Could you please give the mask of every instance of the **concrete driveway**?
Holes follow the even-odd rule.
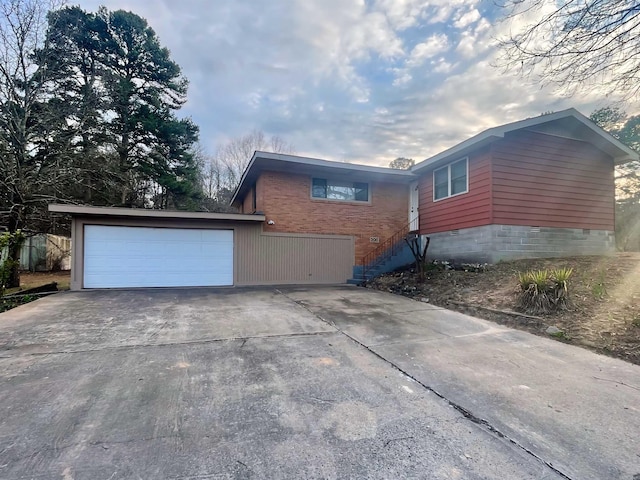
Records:
[[[0,479],[95,479],[331,478],[540,479],[640,479],[640,367],[390,294],[345,286],[320,288],[151,290],[72,292],[55,295],[0,315]]]

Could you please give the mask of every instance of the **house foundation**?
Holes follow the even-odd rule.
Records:
[[[428,259],[476,263],[495,263],[502,260],[513,260],[527,258],[536,258],[559,257],[579,255],[606,255],[615,253],[615,232],[607,230],[601,230],[566,228],[527,226],[499,225],[494,224],[476,227],[433,233],[426,235],[431,238],[428,254]]]

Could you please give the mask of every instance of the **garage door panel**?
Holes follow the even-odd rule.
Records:
[[[233,284],[233,230],[207,230],[87,225],[85,229],[84,242],[84,288],[184,286],[213,286]]]

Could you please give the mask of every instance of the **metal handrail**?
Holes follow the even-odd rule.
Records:
[[[411,226],[415,223],[416,219],[414,219],[387,239],[374,250],[363,256],[360,263],[363,268],[363,277],[366,279],[367,272],[383,262],[399,251],[407,235],[412,231]]]

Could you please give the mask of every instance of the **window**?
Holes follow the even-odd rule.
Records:
[[[350,201],[369,202],[369,188],[367,183],[330,180],[319,178],[312,178],[312,197],[343,201]]]
[[[439,200],[464,193],[468,192],[468,159],[464,158],[433,171],[433,195],[434,201]]]

